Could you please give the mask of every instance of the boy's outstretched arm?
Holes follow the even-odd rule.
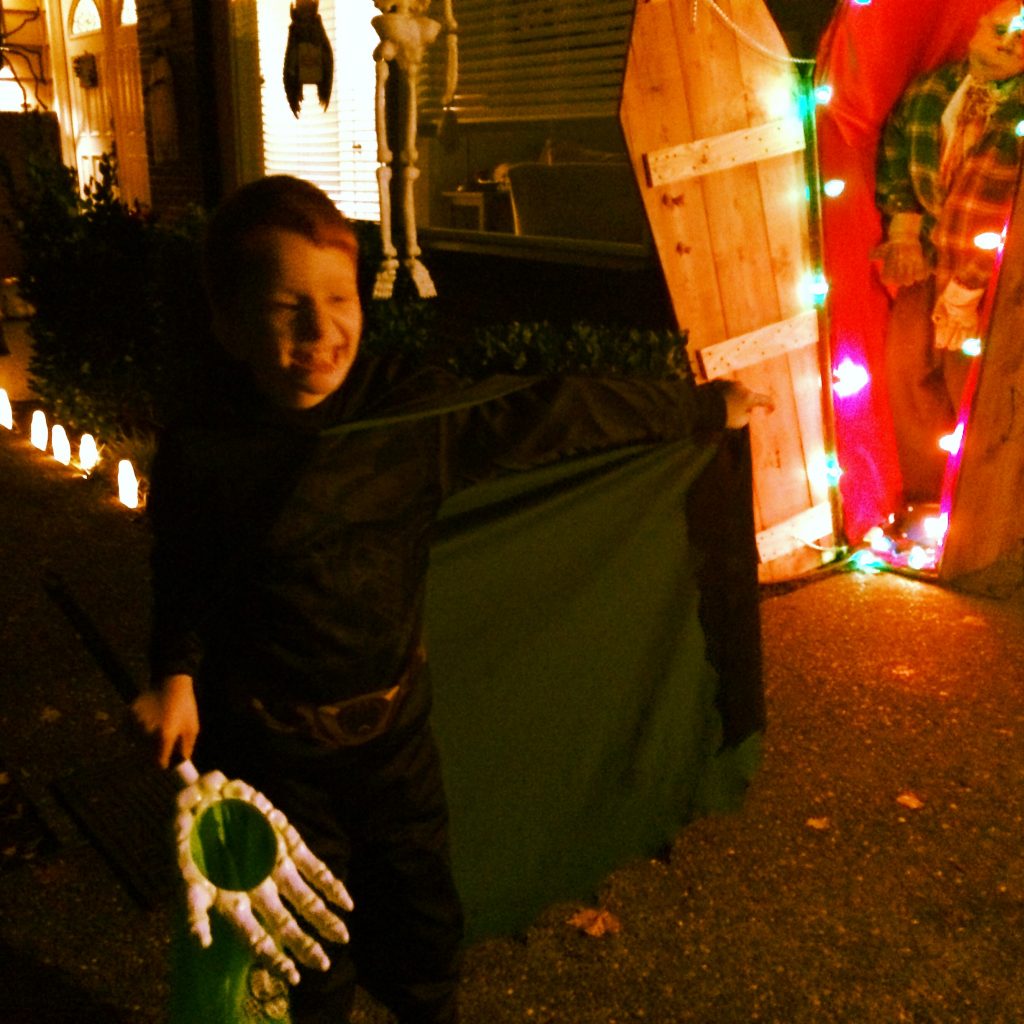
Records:
[[[164,677],[158,688],[146,691],[133,702],[132,711],[146,733],[154,735],[158,742],[158,762],[162,768],[168,768],[175,753],[185,760],[191,759],[199,729],[199,719],[192,677],[188,675],[181,674]]]

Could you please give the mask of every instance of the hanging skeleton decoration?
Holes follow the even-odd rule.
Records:
[[[447,40],[446,83],[442,106],[448,112],[454,98],[457,74],[457,28],[452,9],[452,0],[444,0],[444,25],[426,15],[431,0],[374,0],[375,5],[382,13],[371,20],[381,41],[373,53],[376,69],[376,122],[380,216],[383,257],[375,282],[374,298],[385,299],[392,296],[400,263],[392,234],[391,186],[393,153],[388,145],[386,89],[392,61],[399,68],[402,91],[399,164],[400,208],[404,230],[404,263],[421,298],[436,296],[436,290],[427,268],[421,263],[415,223],[414,184],[419,175],[416,146],[417,124],[417,91],[420,71],[426,50],[437,38],[443,27]]]
[[[283,79],[286,96],[290,107],[295,117],[299,116],[305,85],[311,84],[316,86],[318,99],[323,109],[327,109],[331,94],[333,79],[333,52],[318,11],[319,0],[297,0],[290,8],[291,17],[285,53]]]

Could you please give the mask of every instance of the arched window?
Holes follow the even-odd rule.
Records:
[[[80,36],[100,31],[102,27],[102,20],[100,12],[94,0],[78,0],[73,9],[69,20],[71,36]]]
[[[124,26],[137,25],[137,19],[136,0],[123,0],[120,15],[120,24]]]

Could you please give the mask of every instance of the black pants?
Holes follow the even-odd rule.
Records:
[[[205,735],[203,759],[259,788],[288,818],[311,849],[345,882],[356,908],[346,919],[352,937],[348,946],[324,945],[333,966],[327,974],[302,968],[302,982],[291,991],[293,1024],[343,1024],[349,1020],[357,982],[388,1008],[402,1024],[457,1024],[456,996],[462,933],[462,911],[452,876],[448,846],[448,816],[437,750],[430,729],[424,725],[400,738],[383,737],[364,746],[336,752],[306,751],[269,735],[233,729],[229,735]]]

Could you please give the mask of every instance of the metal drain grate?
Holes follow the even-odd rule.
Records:
[[[180,876],[175,862],[173,837],[174,801],[179,788],[172,773],[162,771],[141,756],[130,756],[75,771],[52,783],[56,794],[135,898],[146,908],[155,907],[174,893]]]

